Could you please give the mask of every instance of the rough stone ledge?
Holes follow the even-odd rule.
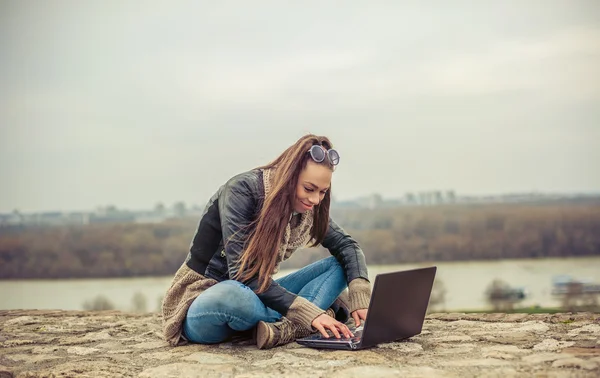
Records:
[[[531,377],[600,377],[600,314],[584,313],[552,314],[479,314],[441,313],[428,315],[421,334],[406,341],[389,343],[358,352],[319,350],[302,347],[295,343],[270,350],[257,350],[248,340],[239,340],[216,345],[189,345],[171,348],[161,339],[161,317],[156,314],[138,314],[109,311],[95,312],[75,311],[10,310],[0,312],[0,378],[13,377],[305,377],[317,378],[368,377]]]

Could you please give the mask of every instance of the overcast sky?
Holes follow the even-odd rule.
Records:
[[[489,194],[513,192],[600,192],[600,1],[434,1],[426,2],[384,1],[217,1],[13,1],[0,2],[0,211],[89,210],[110,204],[129,209],[151,208],[160,200],[168,206],[179,200],[202,206],[228,177],[269,161],[307,132],[330,136],[342,159],[333,179],[333,195],[340,200],[376,193],[397,198],[410,191],[455,189],[458,194]]]

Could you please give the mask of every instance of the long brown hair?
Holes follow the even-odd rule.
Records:
[[[256,227],[249,238],[246,248],[239,261],[240,266],[235,278],[241,281],[249,279],[258,274],[259,284],[258,293],[264,292],[268,286],[270,277],[276,266],[279,255],[279,248],[288,222],[293,212],[299,175],[311,158],[308,152],[312,145],[321,145],[327,150],[333,148],[330,140],[326,137],[309,134],[301,138],[270,163],[256,169],[273,169],[273,180],[269,194],[265,198],[262,208],[256,221]],[[316,246],[322,242],[328,230],[331,193],[331,188],[325,192],[324,198],[313,210],[313,225],[310,232],[312,242],[311,246]],[[334,170],[327,158],[321,163]]]

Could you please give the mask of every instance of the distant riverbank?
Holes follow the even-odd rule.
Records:
[[[381,209],[332,209],[332,217],[358,242],[365,253],[369,265],[405,264],[410,262],[494,260],[583,256],[600,256],[600,204],[567,203],[557,204],[449,205]],[[97,224],[82,226],[11,229],[0,227],[0,279],[51,278],[88,278],[169,276],[173,274],[184,260],[197,225],[197,218],[156,224]],[[322,247],[299,250],[281,268],[299,268],[329,254]]]

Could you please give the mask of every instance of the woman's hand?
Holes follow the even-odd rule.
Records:
[[[355,322],[355,327],[359,327],[361,324],[361,319],[364,320],[366,320],[367,314],[368,309],[358,309],[360,310],[356,310],[351,314]]]
[[[325,329],[329,329],[334,334],[336,338],[340,338],[340,331],[347,339],[354,335],[350,331],[346,325],[340,322],[326,314],[322,314],[315,318],[312,322],[312,326],[318,330],[324,337],[329,338],[329,335]]]

